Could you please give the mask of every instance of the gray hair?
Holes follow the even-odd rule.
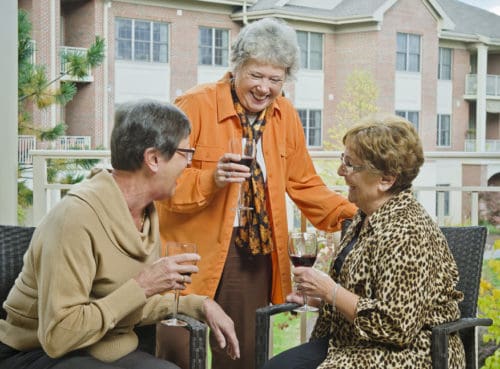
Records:
[[[283,21],[273,18],[263,18],[263,19],[250,23],[241,30],[237,38],[232,45],[231,52],[231,61],[234,73],[241,70],[245,63],[252,59],[260,62],[269,63],[276,66],[285,68],[287,80],[294,79],[300,64],[300,52],[296,33],[294,29]]]
[[[121,104],[116,110],[114,126],[111,136],[110,148],[111,152],[111,163],[114,168],[120,170],[134,171],[141,168],[145,150],[152,147],[158,149],[168,160],[173,156],[181,140],[189,136],[191,129],[189,120],[183,112],[172,104],[149,100],[140,100]]]

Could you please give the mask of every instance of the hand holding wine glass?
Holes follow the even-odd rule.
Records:
[[[303,267],[312,267],[316,259],[318,250],[316,234],[308,232],[290,232],[288,240],[288,248],[289,256],[293,265],[296,267],[302,266]],[[319,309],[307,305],[307,296],[303,294],[304,305],[301,307],[294,310],[300,312],[316,311]]]
[[[196,244],[192,243],[184,242],[172,242],[170,241],[166,243],[166,255],[169,256],[181,254],[186,253],[196,253],[197,249]],[[175,291],[175,296],[173,314],[172,318],[162,321],[162,325],[163,324],[170,326],[186,326],[187,323],[177,319],[178,308],[179,298],[179,291],[177,288]],[[184,282],[185,277],[183,274],[183,278],[182,282]],[[186,273],[186,275],[190,275],[190,273]],[[192,263],[195,264],[195,262]]]
[[[236,164],[246,165],[244,166],[250,167],[255,159],[256,155],[256,141],[253,139],[243,137],[242,139],[234,138],[230,140],[230,149],[232,153],[238,154],[241,156],[241,160]],[[253,208],[245,205],[242,200],[243,196],[245,195],[244,190],[244,186],[240,183],[240,191],[237,208],[238,211],[245,210],[253,210]]]

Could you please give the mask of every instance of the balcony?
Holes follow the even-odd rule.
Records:
[[[60,72],[62,76],[61,80],[65,81],[80,82],[84,82],[86,83],[93,82],[93,78],[90,67],[88,68],[86,76],[82,78],[78,78],[69,74],[68,75],[69,64],[65,59],[67,55],[74,55],[74,54],[83,56],[87,53],[87,49],[85,48],[62,46],[60,48],[60,60],[61,68]]]
[[[487,75],[486,86],[486,98],[494,100],[500,100],[500,75]],[[477,99],[477,74],[466,74],[465,99]]]
[[[500,140],[485,140],[485,152],[500,153]],[[465,152],[475,152],[476,150],[476,140],[472,139],[466,139],[465,142]]]

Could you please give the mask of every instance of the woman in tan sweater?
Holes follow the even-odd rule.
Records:
[[[7,315],[6,320],[0,320],[0,368],[16,369],[75,368],[106,368],[149,369],[178,368],[173,364],[137,350],[138,339],[133,329],[136,325],[152,324],[160,320],[171,311],[173,300],[170,293],[165,296],[160,293],[175,289],[184,289],[191,280],[189,274],[198,272],[198,266],[182,263],[197,261],[200,255],[188,254],[159,258],[160,242],[158,220],[153,201],[171,196],[175,190],[175,181],[191,159],[193,151],[188,147],[189,121],[183,113],[172,105],[148,101],[141,101],[122,105],[117,111],[111,142],[112,171],[95,171],[91,177],[63,198],[48,214],[37,228],[24,259],[24,266],[4,305]],[[196,318],[207,320],[211,329],[217,333],[221,347],[226,347],[231,356],[239,357],[239,348],[232,321],[214,301],[203,296],[189,295],[181,298],[179,310]]]

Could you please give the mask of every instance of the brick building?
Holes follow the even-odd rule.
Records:
[[[240,28],[247,22],[270,16],[284,19],[297,30],[302,57],[297,80],[284,89],[299,111],[311,150],[322,150],[330,128],[335,128],[338,105],[345,93],[347,78],[356,70],[367,71],[372,75],[378,90],[377,106],[380,111],[394,112],[406,117],[416,125],[423,140],[425,151],[500,152],[500,17],[487,11],[453,0],[217,0],[19,0],[17,5],[30,13],[33,24],[33,38],[36,42],[36,63],[46,65],[51,76],[56,78],[61,68],[59,55],[64,48],[87,48],[98,34],[106,40],[107,48],[105,63],[92,71],[92,75],[83,82],[78,82],[78,94],[64,109],[56,108],[34,114],[35,122],[48,127],[62,120],[68,125],[68,135],[90,136],[93,147],[107,147],[115,104],[135,98],[148,97],[169,101],[196,84],[216,80],[228,69],[229,48]],[[485,184],[498,181],[500,168],[486,165],[479,168],[462,168],[460,176],[455,175],[455,168],[434,168],[432,183],[450,185]]]

